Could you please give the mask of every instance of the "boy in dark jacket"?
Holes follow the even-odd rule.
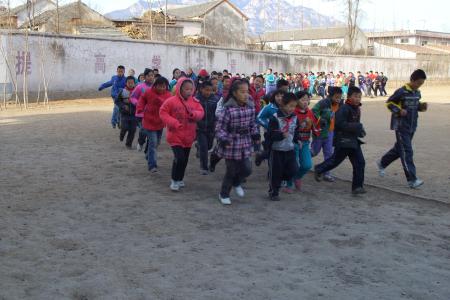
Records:
[[[363,187],[364,181],[365,160],[361,148],[362,141],[359,138],[365,137],[366,133],[360,120],[361,114],[360,110],[362,93],[358,87],[350,87],[348,93],[348,98],[345,103],[339,109],[336,114],[334,143],[335,151],[331,157],[322,163],[315,166],[315,178],[318,182],[322,180],[322,174],[335,168],[341,164],[348,156],[353,168],[352,193],[356,195],[367,193]]]
[[[120,141],[124,140],[126,134],[128,133],[126,143],[126,148],[131,149],[135,134],[137,126],[137,120],[135,116],[136,111],[136,107],[131,101],[131,94],[135,87],[135,78],[132,76],[128,76],[126,79],[126,84],[125,88],[120,90],[115,101],[115,105],[119,108],[121,125],[120,137]]]
[[[396,143],[392,149],[387,152],[377,164],[380,176],[384,177],[386,167],[400,157],[408,183],[411,188],[417,188],[425,183],[416,177],[416,170],[413,158],[412,140],[417,129],[418,117],[419,112],[425,112],[427,109],[427,103],[421,102],[421,94],[419,90],[427,78],[423,70],[418,69],[412,73],[409,83],[399,89],[388,99],[387,104],[388,109],[392,112],[391,121],[391,130],[395,130],[396,139]]]
[[[200,159],[200,167],[202,175],[208,175],[208,151],[212,148],[215,134],[215,126],[216,118],[215,114],[217,106],[218,100],[213,91],[213,84],[209,81],[205,81],[199,85],[199,91],[196,97],[200,102],[202,106],[204,111],[204,115],[203,119],[197,122],[197,145],[198,155]]]

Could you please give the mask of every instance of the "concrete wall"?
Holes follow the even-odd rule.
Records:
[[[404,50],[386,45],[377,43],[375,42],[373,46],[374,48],[374,55],[380,57],[388,57],[399,58],[412,59],[416,59],[416,53],[409,51]]]
[[[190,67],[197,71],[201,68],[212,70],[221,70],[226,68],[232,72],[250,74],[254,72],[263,72],[269,67],[281,72],[322,71],[361,71],[372,70],[382,71],[391,79],[406,80],[410,74],[420,63],[411,59],[393,59],[376,57],[317,55],[237,50],[216,47],[198,46],[128,40],[113,40],[72,36],[41,35],[31,34],[29,38],[29,60],[25,51],[25,40],[22,34],[13,34],[11,38],[0,32],[3,49],[8,53],[9,64],[0,56],[0,95],[4,86],[11,88],[11,78],[17,78],[18,86],[23,87],[24,74],[28,72],[28,84],[30,93],[36,92],[43,83],[43,72],[48,82],[51,98],[68,98],[101,95],[96,91],[100,83],[107,81],[115,73],[117,65],[121,64],[134,69],[139,73],[146,67],[159,68],[163,75],[170,77],[172,70],[176,67],[183,69]],[[444,68],[433,64],[433,70],[428,70],[431,80],[437,73],[441,77],[450,78],[448,64]]]

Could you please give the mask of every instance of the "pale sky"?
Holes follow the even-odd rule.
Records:
[[[406,29],[419,29],[450,32],[450,22],[448,19],[448,13],[450,10],[450,1],[436,0],[366,0],[361,0],[365,14],[360,25],[364,29],[372,30],[375,28],[379,30]],[[325,15],[333,16],[339,19],[343,18],[343,9],[342,0],[286,0],[293,4],[306,6],[312,8]],[[88,5],[102,13],[106,13],[114,10],[126,8],[138,0],[84,0]],[[10,0],[13,6],[24,2],[24,0]],[[70,2],[70,0],[60,0],[60,4]],[[164,4],[164,0],[159,0],[159,2]],[[153,0],[157,4],[158,0]]]

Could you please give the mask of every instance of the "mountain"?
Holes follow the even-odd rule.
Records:
[[[249,17],[248,27],[250,34],[260,34],[266,31],[275,31],[279,28],[281,30],[297,28],[318,27],[331,27],[341,23],[337,20],[331,17],[319,14],[317,11],[300,5],[293,5],[285,0],[231,0],[241,11]],[[149,7],[149,1],[145,0],[140,0],[126,9],[113,11],[104,15],[110,19],[123,20],[135,17],[140,17]],[[169,0],[168,3],[170,7],[182,5],[188,5],[206,2],[201,0]],[[153,1],[153,8],[159,7],[159,3],[163,4],[164,1]]]

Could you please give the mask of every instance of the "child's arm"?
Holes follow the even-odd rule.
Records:
[[[278,121],[277,121],[275,117],[271,117],[268,123],[268,138],[273,142],[280,141],[284,139],[285,138],[284,133],[280,130]]]
[[[231,120],[230,115],[225,109],[221,115],[220,114],[216,126],[216,137],[218,141],[219,144],[226,145],[230,143],[231,139],[227,130],[228,130],[228,126]]]
[[[269,110],[269,106],[265,106],[260,112],[257,117],[257,119],[258,123],[262,126],[267,130],[269,126],[269,117],[270,119]]]
[[[387,101],[386,104],[387,108],[393,113],[398,114],[402,111],[402,108],[401,103],[403,95],[403,91],[402,89],[398,89]]]
[[[136,113],[139,114],[143,114],[145,110],[146,102],[146,94],[148,93],[143,93],[138,99],[138,101],[136,107]]]
[[[174,130],[179,129],[182,125],[178,120],[170,115],[171,109],[171,101],[167,101],[161,106],[160,111],[160,117],[164,124],[167,126],[169,130]]]
[[[192,109],[189,110],[189,119],[196,122],[202,120],[204,116],[204,110],[201,104],[196,100],[194,100],[194,106],[193,104]]]
[[[141,96],[143,95],[142,90],[138,85],[133,91],[130,96],[130,101],[133,105],[137,106],[138,103]]]
[[[363,130],[363,125],[359,122],[348,122],[348,115],[352,113],[349,110],[349,108],[344,106],[339,109],[336,113],[335,120],[335,124],[336,130],[344,131],[345,132],[354,133],[360,135]]]
[[[97,89],[100,91],[104,89],[112,86],[114,81],[114,77],[112,77],[111,80],[104,83],[100,85],[101,86]]]

